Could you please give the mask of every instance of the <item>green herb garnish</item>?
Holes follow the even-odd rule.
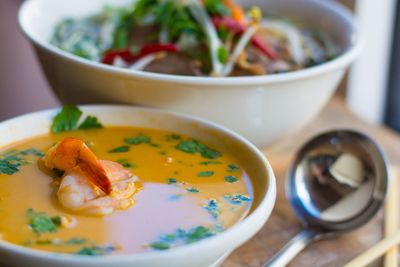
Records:
[[[225,176],[224,178],[226,182],[233,183],[237,182],[238,180],[238,178],[234,176],[230,175],[229,176]]]
[[[196,140],[192,139],[188,139],[188,140],[180,142],[175,148],[186,153],[188,153],[193,154],[198,153],[203,157],[209,159],[213,159],[217,158],[221,156],[221,153],[217,151],[212,149]]]
[[[233,172],[239,170],[240,169],[237,165],[233,164],[229,164],[228,167],[228,169],[226,169],[230,172]]]
[[[220,47],[220,49],[219,47],[217,51],[218,59],[219,61],[224,64],[228,61],[229,57],[229,53],[225,47]]]
[[[177,179],[175,178],[168,178],[167,180],[168,184],[173,184],[177,183]]]
[[[202,165],[215,165],[222,164],[222,162],[218,161],[204,161],[199,163]]]
[[[129,146],[119,146],[121,147],[117,147],[108,151],[110,153],[122,153],[127,152],[131,149],[130,148]]]
[[[211,200],[208,200],[204,206],[203,206],[206,211],[215,219],[217,219],[220,213],[217,200],[213,199],[209,199]]]
[[[68,240],[65,243],[69,245],[81,245],[87,242],[87,239],[83,238],[72,238]]]
[[[136,137],[129,137],[124,139],[124,141],[126,144],[133,145],[137,145],[147,143],[145,144],[150,144],[151,140],[151,138],[147,136],[143,135],[140,135]]]
[[[99,122],[97,117],[91,116],[87,116],[84,121],[80,124],[78,128],[79,130],[83,130],[99,128],[103,128],[103,125]]]
[[[27,209],[27,213],[29,220],[29,225],[35,233],[39,234],[44,233],[49,233],[57,231],[57,230],[61,225],[61,217],[59,216],[55,216],[51,217],[46,214],[48,213],[40,212],[36,212],[32,209]]]
[[[162,235],[157,241],[152,243],[148,245],[148,247],[157,250],[164,250],[169,249],[178,245],[185,244],[190,244],[215,235],[223,231],[223,227],[219,225],[218,225],[208,227],[204,226],[199,226],[186,230],[182,229],[178,229],[171,233]]]
[[[21,150],[23,151],[12,150],[5,153],[1,156],[0,157],[0,174],[2,173],[4,174],[11,175],[19,171],[21,166],[27,164],[31,162],[26,160],[26,156],[31,155],[35,156],[40,157],[44,156],[44,153],[42,151],[32,148],[31,149]]]
[[[229,16],[230,14],[230,13],[229,9],[225,6],[221,0],[205,0],[204,3],[205,6],[207,10],[211,15],[216,16]]]
[[[200,191],[198,189],[194,188],[190,188],[186,189],[188,192],[193,193],[197,193]]]
[[[156,250],[166,250],[170,248],[170,244],[169,244],[165,242],[159,241],[160,242],[156,242],[149,244],[149,248],[150,247]]]
[[[127,168],[134,168],[135,166],[134,164],[130,163],[128,159],[120,159],[116,161],[124,167]]]
[[[80,255],[95,256],[99,256],[106,255],[116,250],[117,249],[113,246],[110,245],[106,246],[91,246],[85,247],[77,251],[75,254]]]
[[[228,194],[224,196],[224,199],[228,201],[231,204],[236,205],[240,205],[244,202],[248,202],[252,200],[251,199],[250,196],[243,194]]]
[[[51,132],[57,133],[75,130],[80,129],[90,129],[99,128],[103,127],[96,117],[92,116],[87,116],[82,123],[78,127],[78,123],[82,115],[82,111],[76,106],[67,105],[62,107],[61,111],[54,117],[53,122],[51,126]]]
[[[29,148],[31,149],[26,149],[21,151],[20,154],[23,155],[31,155],[39,157],[43,157],[45,154],[44,152],[34,148]]]
[[[202,171],[198,173],[197,176],[202,177],[209,177],[213,175],[215,173],[212,171]]]

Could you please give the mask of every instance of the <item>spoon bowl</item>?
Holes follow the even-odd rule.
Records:
[[[381,207],[387,191],[388,181],[387,161],[383,152],[371,138],[361,133],[348,130],[335,130],[318,135],[309,141],[299,150],[289,171],[286,182],[286,191],[287,197],[297,217],[304,226],[304,230],[297,235],[268,262],[264,266],[275,267],[287,265],[306,245],[312,241],[335,235],[358,228],[368,222],[378,211]]]

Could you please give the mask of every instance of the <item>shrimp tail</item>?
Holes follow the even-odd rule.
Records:
[[[97,162],[97,164],[89,161],[81,161],[78,165],[87,178],[88,179],[95,185],[97,186],[108,195],[111,193],[112,189],[111,183],[107,176],[107,175],[103,167]]]

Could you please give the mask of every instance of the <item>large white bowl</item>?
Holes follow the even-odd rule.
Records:
[[[122,106],[86,106],[82,108],[85,113],[96,115],[105,125],[134,126],[172,131],[190,136],[205,141],[217,149],[221,149],[234,154],[248,173],[253,185],[254,195],[254,201],[250,213],[245,219],[218,235],[192,244],[179,247],[166,251],[158,251],[119,256],[89,257],[84,256],[59,254],[39,251],[8,243],[0,240],[0,266],[39,267],[127,267],[196,267],[217,266],[233,250],[249,239],[261,228],[268,218],[273,208],[276,196],[275,178],[272,169],[262,153],[247,140],[235,133],[213,123],[187,116],[151,109]],[[0,148],[23,139],[45,134],[49,132],[51,121],[58,110],[47,110],[22,116],[0,123]]]
[[[23,31],[32,42],[48,80],[59,99],[65,103],[124,103],[161,108],[181,112],[206,118],[228,127],[238,132],[260,147],[264,147],[283,135],[298,129],[306,124],[321,110],[335,90],[346,69],[360,51],[360,42],[352,15],[347,9],[333,1],[309,0],[241,0],[245,5],[256,4],[269,13],[293,18],[326,32],[338,43],[343,52],[335,59],[321,65],[294,72],[253,77],[232,77],[224,78],[190,77],[141,72],[122,69],[90,61],[63,51],[49,43],[56,24],[67,17],[80,17],[99,12],[105,4],[122,5],[133,2],[131,0],[28,0],[23,4],[19,14],[19,22]]]

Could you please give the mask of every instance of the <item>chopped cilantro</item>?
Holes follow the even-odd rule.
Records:
[[[130,148],[129,146],[121,146],[110,150],[109,153],[122,153],[127,152],[131,149]]]
[[[218,225],[208,227],[204,226],[199,226],[186,230],[182,229],[178,229],[171,233],[162,235],[157,241],[152,243],[148,245],[148,247],[157,250],[163,250],[171,248],[171,247],[183,244],[190,244],[215,235],[223,231],[223,227],[219,225]]]
[[[237,182],[238,180],[238,178],[234,176],[230,175],[229,176],[225,176],[225,178],[224,178],[226,182],[233,183]]]
[[[203,226],[199,226],[197,227],[192,229],[186,233],[186,243],[191,243],[196,242],[205,238],[215,235],[212,230]]]
[[[189,192],[193,193],[197,193],[200,191],[198,189],[194,188],[187,188],[189,189],[185,189]]]
[[[185,141],[181,141],[175,148],[184,152],[192,154],[199,153],[202,157],[210,159],[214,159],[220,157],[221,153],[206,146],[206,145],[202,144],[198,141],[193,139],[189,139]]]
[[[151,140],[151,138],[147,136],[143,135],[140,135],[136,137],[129,137],[124,139],[124,141],[126,144],[133,145],[137,145],[147,143],[145,144],[150,144]]]
[[[197,176],[202,177],[208,177],[213,175],[215,173],[212,171],[202,171],[198,173]]]
[[[72,238],[68,240],[64,243],[71,245],[80,245],[85,243],[88,241],[84,238]]]
[[[78,107],[70,105],[62,106],[61,112],[57,113],[53,120],[51,127],[51,132],[57,133],[75,130],[80,129],[85,130],[90,129],[99,128],[103,127],[96,117],[92,116],[87,116],[82,123],[78,127],[78,123],[82,115],[82,111]]]
[[[218,161],[204,161],[199,163],[202,165],[215,165],[222,164],[222,162]]]
[[[44,153],[43,152],[33,148],[29,149],[23,150],[22,151],[12,150],[5,153],[1,156],[0,157],[0,174],[2,173],[4,174],[11,175],[19,171],[22,165],[30,163],[30,162],[25,159],[26,156],[31,155],[40,157],[44,155]]]
[[[106,255],[116,250],[117,249],[113,246],[110,245],[106,246],[92,246],[84,247],[76,252],[75,254],[80,255],[95,256],[99,256]]]
[[[62,226],[61,225],[61,218],[62,217],[58,216],[49,217],[46,213],[42,212],[36,212],[32,209],[27,209],[27,213],[29,220],[29,225],[35,233],[39,234],[44,233],[48,233],[57,231],[58,227]]]
[[[169,244],[165,242],[159,241],[160,242],[156,242],[149,244],[149,248],[150,247],[156,250],[166,250],[170,248],[170,244]]]
[[[226,169],[230,172],[233,172],[239,170],[239,167],[237,165],[233,164],[229,164],[228,167],[228,169]]]
[[[236,205],[240,205],[244,202],[248,202],[252,200],[251,199],[248,195],[242,194],[228,194],[224,196],[224,199],[228,201],[231,204]]]
[[[128,159],[120,159],[116,161],[124,167],[127,168],[134,168],[135,166],[134,164],[130,163]]]
[[[83,122],[82,122],[78,128],[80,130],[92,129],[99,128],[103,128],[103,125],[99,122],[97,117],[91,116],[87,116]]]
[[[173,184],[177,183],[177,179],[175,178],[168,178],[167,180],[168,184]]]
[[[39,157],[43,157],[45,154],[44,152],[34,148],[29,148],[31,149],[26,149],[21,151],[20,154],[23,155],[31,155]]]
[[[203,206],[206,211],[215,219],[217,219],[220,213],[218,205],[217,200],[213,199],[209,199],[206,204]]]

